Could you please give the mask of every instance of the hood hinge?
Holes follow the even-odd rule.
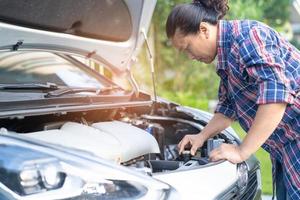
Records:
[[[134,77],[130,69],[128,69],[126,70],[126,74],[128,78],[128,79],[133,87],[134,93],[135,93],[135,97],[138,98],[139,96],[139,87],[135,79],[134,78]]]
[[[19,47],[23,45],[23,40],[19,40],[16,44],[12,46],[12,51],[18,51]]]

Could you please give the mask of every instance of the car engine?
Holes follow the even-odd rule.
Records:
[[[153,136],[143,130],[126,123],[118,121],[113,121],[109,122],[100,122],[89,125],[82,124],[74,122],[67,122],[59,129],[48,130],[30,133],[26,134],[26,137],[29,137],[47,142],[61,145],[86,151],[90,152],[100,157],[122,163],[143,155],[153,153],[160,153],[158,144]]]
[[[55,116],[41,117],[37,116],[33,117],[27,117],[23,119],[9,119],[2,121],[1,125],[0,134],[20,134],[33,140],[38,140],[49,143],[67,147],[87,152],[138,171],[149,175],[159,172],[190,169],[197,166],[210,164],[209,157],[210,151],[224,143],[236,143],[235,139],[228,134],[220,133],[213,138],[207,140],[202,147],[197,150],[195,156],[191,156],[188,148],[180,155],[178,151],[177,145],[186,134],[196,134],[200,132],[206,124],[203,122],[199,123],[189,119],[175,116],[149,115],[139,115],[126,112],[115,112],[112,116],[108,117],[107,110],[104,118],[98,121],[100,113],[98,112],[82,114],[77,113],[69,116]]]

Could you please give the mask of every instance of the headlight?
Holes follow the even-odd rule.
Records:
[[[237,182],[240,194],[241,193],[243,193],[247,187],[248,181],[248,167],[246,163],[244,162],[243,162],[237,165],[237,172],[238,180]]]
[[[37,193],[41,191],[47,190],[51,190],[59,188],[63,185],[65,178],[66,174],[63,172],[59,163],[56,159],[44,159],[42,160],[37,160],[31,161],[28,163],[25,162],[23,165],[24,165],[23,169],[20,170],[19,174],[20,184],[22,187],[23,193],[20,194],[22,195],[27,194],[25,195]]]
[[[72,150],[64,152],[43,146],[25,143],[22,147],[22,142],[17,141],[18,145],[8,145],[8,141],[2,142],[3,137],[0,136],[0,194],[3,191],[7,192],[6,196],[10,199],[20,199],[41,200],[53,199],[76,200],[94,200],[99,199],[108,200],[112,199],[116,200],[121,199],[166,199],[170,196],[176,197],[176,192],[168,185],[152,178],[106,161],[100,160],[94,157]]]
[[[0,145],[0,156],[1,154],[0,163],[0,181],[6,186],[13,191],[19,195],[23,196],[56,189],[62,186],[64,182],[66,174],[62,170],[60,164],[56,158],[52,158],[48,155],[41,153],[34,152],[29,149],[25,149],[21,147],[17,146]],[[27,160],[26,157],[31,158]]]

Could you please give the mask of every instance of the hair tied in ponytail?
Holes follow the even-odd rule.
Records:
[[[224,17],[228,11],[229,10],[228,1],[229,0],[193,0],[192,3],[193,4],[199,4],[207,8],[215,10],[219,15],[218,19],[220,19]]]
[[[228,0],[190,0],[191,3],[180,4],[174,7],[168,17],[166,25],[166,32],[168,38],[172,38],[177,30],[180,30],[181,33],[185,35],[198,33],[201,22],[205,22],[209,23],[213,25],[218,25],[218,20],[222,19],[228,10],[229,9],[228,4]]]

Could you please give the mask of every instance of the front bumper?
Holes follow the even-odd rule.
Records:
[[[153,175],[155,178],[160,180],[169,184],[177,190],[181,197],[181,199],[187,199],[191,200],[196,199],[206,200],[213,199],[230,200],[234,199],[243,200],[256,200],[261,199],[261,191],[260,170],[258,161],[252,156],[250,159],[246,161],[248,168],[248,179],[246,188],[242,190],[238,187],[237,165],[232,164],[227,161],[222,161],[217,163],[213,163],[208,166],[202,167],[193,168],[188,170],[183,171],[177,170],[170,172],[157,173]]]

